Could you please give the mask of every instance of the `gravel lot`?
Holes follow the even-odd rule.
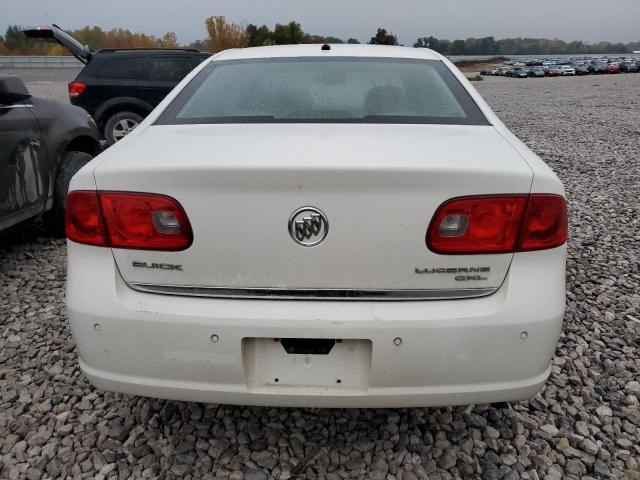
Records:
[[[32,68],[16,69],[0,68],[0,74],[16,75],[20,77],[33,95],[53,98],[57,100],[68,102],[68,96],[67,83],[74,80],[80,71],[80,69],[72,68]]]
[[[543,392],[531,401],[514,404],[433,409],[370,410],[333,410],[235,407],[155,400],[97,391],[88,385],[80,372],[64,311],[65,243],[43,236],[37,222],[0,238],[0,477],[36,479],[54,477],[97,478],[222,478],[255,480],[296,478],[336,480],[350,478],[414,480],[459,478],[508,479],[618,478],[639,479],[638,463],[640,459],[640,268],[640,74],[613,76],[516,80],[493,77],[474,84],[513,131],[546,160],[563,179],[569,196],[571,231],[568,266],[568,306],[563,337],[559,343],[552,373]],[[35,91],[55,96],[65,89],[64,82],[75,75],[67,70],[63,82],[43,81],[28,84]]]

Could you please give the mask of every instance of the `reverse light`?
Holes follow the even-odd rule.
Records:
[[[83,83],[79,82],[70,82],[68,85],[69,98],[71,99],[75,99],[79,97],[85,90],[87,87],[87,85]]]
[[[534,194],[530,195],[491,195],[455,198],[446,202],[438,208],[427,232],[426,242],[429,249],[439,254],[476,254],[505,253],[553,248],[561,245],[567,240],[567,213],[565,200],[562,196],[549,194]]]
[[[193,238],[191,227],[185,212],[177,201],[167,196],[155,194],[105,191],[71,191],[67,200],[66,223],[67,238],[75,242],[116,248],[173,251],[185,250],[191,245]]]

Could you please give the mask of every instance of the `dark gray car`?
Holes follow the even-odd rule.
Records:
[[[21,80],[17,76],[0,75],[0,231],[43,213],[43,220],[53,234],[62,234],[64,230],[64,207],[70,179],[78,170],[99,152],[99,135],[94,122],[83,109],[64,103],[42,98],[32,97]]]

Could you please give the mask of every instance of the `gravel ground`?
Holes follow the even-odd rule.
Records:
[[[88,385],[79,370],[63,307],[65,243],[43,236],[37,222],[3,237],[0,248],[0,477],[36,479],[54,477],[95,478],[221,478],[254,480],[296,478],[336,480],[350,478],[411,480],[465,478],[502,479],[640,478],[640,354],[638,348],[640,329],[639,215],[640,173],[640,75],[517,80],[493,78],[475,84],[507,124],[554,168],[566,185],[569,199],[571,230],[568,266],[568,309],[551,376],[543,391],[531,401],[512,404],[433,409],[332,410],[236,407],[154,400],[98,391]]]

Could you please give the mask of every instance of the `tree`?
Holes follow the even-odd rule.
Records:
[[[290,23],[285,25],[281,24],[276,24],[272,37],[276,45],[298,44],[305,43],[307,36],[303,31],[299,23],[292,21]]]
[[[424,37],[417,39],[413,46],[416,48],[428,48],[443,54],[448,54],[450,48],[451,42],[447,40],[442,40],[432,36]]]
[[[258,27],[250,23],[246,28],[246,33],[248,37],[248,45],[252,47],[273,44],[272,41],[273,32],[265,25]]]
[[[448,52],[452,55],[464,55],[466,52],[466,42],[463,40],[454,40],[451,45],[450,52]]]
[[[23,27],[16,25],[12,25],[7,28],[4,38],[4,44],[6,48],[13,53],[22,54],[26,54],[32,51],[35,53],[41,53],[46,49],[46,45],[40,42],[35,41],[26,37],[22,32]]]
[[[176,34],[173,32],[167,32],[162,38],[160,42],[162,48],[178,48],[179,46]]]
[[[209,36],[206,41],[207,49],[212,52],[219,52],[226,49],[233,48],[242,48],[249,45],[249,40],[246,30],[241,25],[234,23],[227,23],[225,16],[213,16],[205,19],[205,25]]]
[[[106,48],[107,44],[107,32],[102,30],[99,26],[94,26],[90,27],[88,26],[70,33],[81,43],[88,46],[93,51],[102,48]]]
[[[386,29],[378,28],[375,36],[370,39],[369,44],[392,45],[398,45],[397,37],[392,33],[387,33]]]
[[[346,43],[349,44],[360,44],[360,41],[358,39],[354,38],[349,38]]]

